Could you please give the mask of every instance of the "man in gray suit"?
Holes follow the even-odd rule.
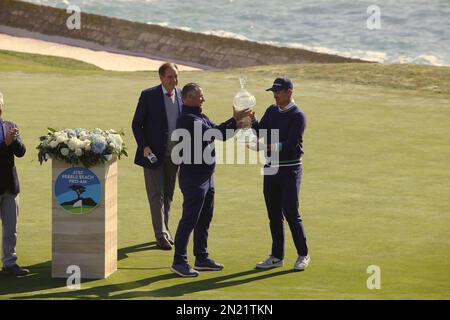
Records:
[[[2,272],[4,274],[17,276],[29,274],[29,270],[23,268],[17,265],[16,245],[17,239],[17,224],[19,211],[18,209],[20,188],[16,168],[14,162],[14,157],[23,157],[26,151],[25,147],[20,138],[19,131],[16,125],[12,122],[3,120],[2,116],[4,104],[3,96],[0,92],[0,213],[2,224],[2,261],[3,265]]]
[[[178,81],[178,67],[172,63],[164,63],[159,69],[160,85],[142,91],[132,122],[133,133],[138,146],[135,157],[135,164],[144,168],[144,176],[147,194],[150,206],[153,227],[158,247],[164,250],[171,250],[173,245],[173,239],[169,229],[169,216],[175,185],[178,166],[173,163],[170,156],[174,144],[169,138],[176,127],[176,123],[181,111],[182,102],[180,89],[176,88]]]

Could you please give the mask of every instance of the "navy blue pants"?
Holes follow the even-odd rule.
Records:
[[[206,176],[191,176],[180,171],[180,186],[183,196],[183,213],[177,229],[174,242],[175,246],[174,264],[182,264],[187,263],[187,247],[190,235],[194,231],[194,255],[200,261],[208,258],[207,244],[208,236],[208,230],[213,216],[214,200],[214,182],[212,173]]]
[[[308,250],[306,243],[306,238],[301,217],[298,210],[299,206],[299,197],[302,169],[302,165],[293,167],[281,167],[276,175],[264,175],[264,195],[270,223],[270,229],[272,237],[272,251],[271,255],[279,259],[284,259],[285,252],[284,243],[285,234],[284,229],[284,218],[286,219],[292,234],[293,240],[297,250],[298,255],[307,256]]]

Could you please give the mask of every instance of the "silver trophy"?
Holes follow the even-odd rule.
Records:
[[[245,88],[247,81],[247,76],[241,75],[239,78],[241,89],[235,96],[233,100],[233,105],[237,111],[241,111],[247,109],[253,110],[256,105],[256,98],[249,92]],[[244,127],[236,134],[237,142],[242,143],[249,143],[258,139],[253,133],[250,127]]]

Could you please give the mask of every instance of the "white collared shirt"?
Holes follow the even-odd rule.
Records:
[[[296,106],[295,101],[293,100],[284,108],[286,109],[282,109],[279,105],[278,107],[278,111],[282,113],[289,111],[290,109]]]

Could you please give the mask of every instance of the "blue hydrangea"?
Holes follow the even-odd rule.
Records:
[[[106,147],[106,141],[103,139],[94,139],[91,144],[91,149],[93,153],[98,154],[102,154],[104,151]]]

